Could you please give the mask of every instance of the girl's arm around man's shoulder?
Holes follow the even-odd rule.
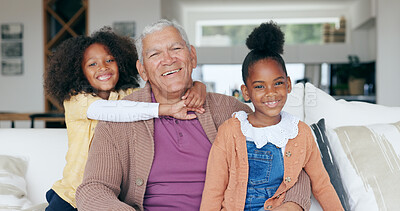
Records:
[[[97,96],[92,95],[92,94],[81,93],[70,97],[72,98],[68,99],[70,100],[65,100],[63,103],[65,112],[65,116],[67,120],[84,120],[88,119],[86,114],[90,105],[94,102],[95,102],[102,99],[101,98]]]

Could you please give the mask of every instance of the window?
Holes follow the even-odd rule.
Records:
[[[244,45],[246,39],[253,29],[262,23],[270,20],[201,20],[196,22],[196,46],[231,46]],[[329,36],[333,30],[337,29],[340,27],[344,27],[344,24],[339,17],[333,17],[331,18],[306,18],[284,19],[274,19],[273,21],[277,22],[280,25],[282,30],[285,34],[285,44],[291,45],[292,44],[322,44],[328,41],[324,36],[325,35]]]

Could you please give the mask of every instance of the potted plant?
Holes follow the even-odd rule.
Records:
[[[350,55],[348,56],[349,60],[348,71],[349,79],[348,77],[349,94],[352,95],[363,95],[364,93],[364,87],[366,80],[366,76],[367,72],[364,66],[360,64],[360,62],[358,56],[354,55]]]

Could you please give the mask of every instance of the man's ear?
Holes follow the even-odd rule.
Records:
[[[197,53],[195,48],[192,44],[190,50],[190,51],[192,66],[192,68],[195,68],[197,65]]]
[[[243,99],[246,101],[250,101],[250,98],[247,87],[245,87],[247,86],[243,84],[242,86],[241,84],[241,88]]]
[[[292,86],[290,77],[288,75],[287,80],[287,84],[288,88],[287,86],[288,92],[289,93],[291,93],[292,89]]]
[[[139,60],[137,60],[136,65],[138,72],[141,77],[144,81],[148,81],[148,78],[143,64],[141,64]]]

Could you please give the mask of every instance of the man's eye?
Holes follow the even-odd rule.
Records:
[[[152,53],[154,54],[150,54],[149,58],[157,56],[159,53]]]
[[[284,82],[279,81],[281,82],[276,82],[275,85],[278,86],[284,84]]]
[[[257,89],[261,89],[265,87],[261,85],[260,85],[258,85],[253,88]]]

